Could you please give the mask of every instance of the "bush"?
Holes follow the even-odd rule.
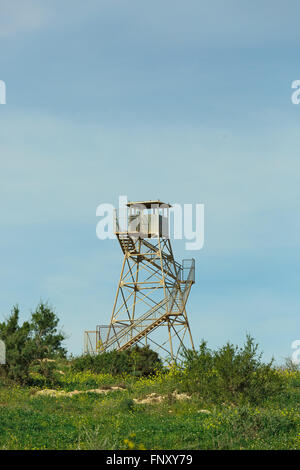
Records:
[[[58,364],[56,360],[43,359],[39,359],[32,362],[30,366],[29,373],[29,377],[28,382],[30,382],[30,385],[41,387],[50,387],[52,388],[61,385],[61,375],[58,369]]]
[[[66,350],[62,347],[62,343],[65,338],[64,333],[56,331],[59,320],[55,314],[47,304],[40,303],[31,316],[31,321],[19,325],[19,310],[18,306],[14,306],[10,315],[6,321],[0,324],[0,338],[6,343],[6,365],[2,367],[5,376],[17,382],[25,384],[30,382],[30,366],[35,362],[47,358],[62,357],[66,355]],[[46,373],[49,377],[50,371],[48,366]]]
[[[110,373],[113,375],[118,375],[122,373],[127,373],[130,368],[130,363],[128,355],[124,352],[111,351],[96,355],[84,355],[73,359],[72,364],[72,368],[74,371],[81,372],[89,370],[94,373],[104,373],[102,372]]]
[[[258,346],[251,337],[247,336],[246,344],[241,348],[228,343],[223,347],[216,351],[212,351],[207,348],[207,344],[203,341],[200,346],[199,351],[187,351],[185,354],[185,373],[183,383],[183,387],[186,391],[199,393],[202,397],[210,400],[216,403],[228,402],[235,403],[241,402],[258,403],[279,393],[283,390],[285,383],[285,379],[273,367],[273,361],[264,365],[261,359],[261,354],[257,354]]]
[[[148,347],[142,347],[136,346],[127,352],[130,358],[131,373],[137,376],[148,376],[154,374],[157,370],[162,369],[162,362],[157,353]]]
[[[94,373],[110,373],[113,375],[129,374],[137,376],[147,376],[153,374],[157,369],[161,368],[162,364],[157,353],[153,351],[148,347],[143,347],[135,346],[134,348],[120,352],[116,351],[105,352],[94,356],[90,355],[85,355],[75,358],[72,363],[72,367],[74,371],[84,371],[89,370]]]

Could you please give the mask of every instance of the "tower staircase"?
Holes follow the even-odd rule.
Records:
[[[170,317],[174,317],[182,315],[186,304],[191,287],[194,282],[194,264],[191,265],[186,280],[182,280],[182,266],[176,262],[177,266],[177,275],[175,276],[173,272],[168,271],[169,276],[176,279],[171,290],[161,301],[151,308],[138,318],[132,320],[130,325],[126,325],[115,333],[112,323],[113,336],[108,334],[108,338],[106,342],[102,344],[102,351],[117,350],[122,351],[131,347],[136,344],[143,338],[153,331],[164,322],[168,321]],[[122,234],[122,236],[117,235],[123,252],[130,256],[137,255],[143,258],[143,256],[137,252],[134,241],[129,235]],[[158,251],[156,247],[147,241],[143,240],[147,247],[154,253]],[[147,261],[152,263],[159,269],[158,263],[151,260],[147,255]]]

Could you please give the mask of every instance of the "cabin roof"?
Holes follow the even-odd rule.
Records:
[[[167,208],[171,208],[172,206],[159,200],[150,200],[146,201],[131,201],[127,203],[127,207],[144,208],[149,209],[154,208],[153,206],[160,208],[160,207]]]

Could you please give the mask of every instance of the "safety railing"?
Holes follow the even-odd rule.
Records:
[[[164,314],[160,311],[166,304],[169,299],[164,299],[156,305],[150,309],[143,315],[135,320],[132,324],[124,327],[121,331],[107,339],[107,340],[103,345],[104,350],[109,350],[116,342],[119,347],[129,341],[132,335],[133,331],[142,331],[146,327],[143,323],[151,318],[151,320],[157,319]]]

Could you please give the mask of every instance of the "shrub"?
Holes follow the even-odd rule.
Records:
[[[162,362],[159,357],[158,353],[152,350],[148,347],[144,347],[134,346],[131,350],[127,350],[130,358],[131,373],[139,377],[144,376],[148,376],[154,374],[157,370],[162,369]]]
[[[40,303],[37,308],[32,314],[30,322],[25,322],[19,326],[19,310],[18,306],[14,306],[10,315],[6,321],[0,324],[0,338],[6,343],[6,364],[3,368],[4,374],[9,378],[24,384],[30,382],[30,366],[35,361],[51,357],[62,356],[66,355],[66,350],[62,346],[62,342],[65,337],[63,333],[57,331],[57,326],[59,321],[57,317],[47,304]],[[50,374],[48,366],[46,374]]]
[[[43,359],[39,359],[32,362],[30,366],[29,373],[29,377],[28,382],[32,385],[42,387],[49,387],[53,388],[53,387],[61,385],[61,376],[58,369],[58,365],[56,360]]]
[[[130,368],[130,363],[128,355],[126,352],[111,351],[96,355],[84,355],[73,359],[72,364],[72,369],[75,371],[80,372],[89,370],[94,373],[101,373],[103,372],[110,373],[113,375],[118,375],[122,373],[128,373]]]
[[[283,390],[285,383],[284,377],[280,376],[273,366],[273,361],[266,364],[262,362],[261,354],[258,354],[258,346],[251,337],[247,336],[246,344],[240,348],[229,343],[223,347],[216,351],[209,350],[205,341],[202,342],[198,352],[188,351],[185,354],[185,365],[186,373],[183,380],[183,387],[186,391],[199,393],[204,398],[209,399],[215,403],[230,402],[234,403],[243,402],[258,403],[279,393]]]
[[[148,347],[142,347],[136,346],[130,350],[120,351],[114,351],[106,352],[96,355],[84,355],[73,359],[72,365],[73,371],[82,371],[89,370],[95,373],[111,373],[112,375],[131,374],[137,376],[147,376],[152,374],[163,365],[162,364],[157,353],[153,351]]]

